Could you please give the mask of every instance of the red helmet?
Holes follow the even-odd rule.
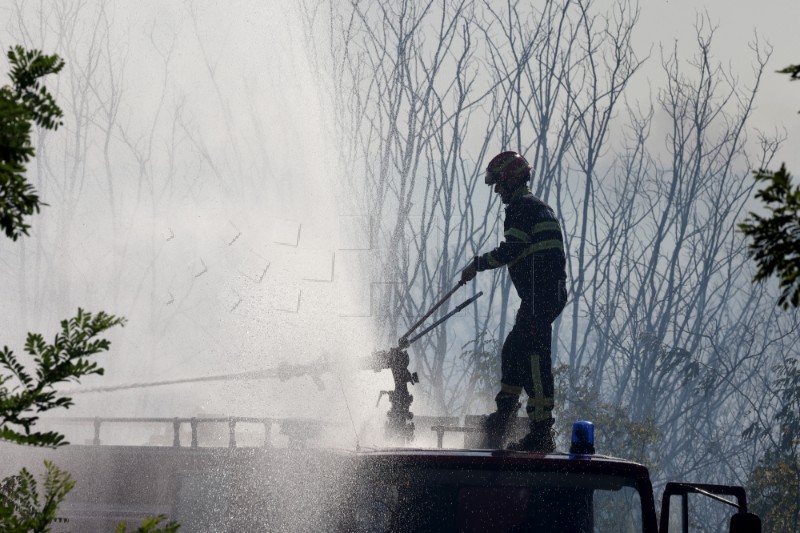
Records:
[[[501,153],[493,158],[489,163],[486,169],[485,182],[488,185],[493,185],[497,183],[504,184],[516,184],[530,179],[531,167],[524,157],[513,151],[507,151]]]

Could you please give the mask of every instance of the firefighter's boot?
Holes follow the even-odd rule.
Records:
[[[530,421],[530,432],[522,439],[518,442],[509,445],[507,449],[517,451],[526,451],[542,453],[551,453],[555,451],[555,444],[552,426],[555,421],[551,418],[536,422]]]
[[[481,448],[496,449],[502,449],[511,421],[520,406],[517,398],[509,399],[497,399],[497,411],[489,415],[483,420],[484,440],[484,444]]]

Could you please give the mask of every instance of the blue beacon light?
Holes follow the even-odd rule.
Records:
[[[586,421],[578,421],[573,423],[571,446],[569,450],[571,454],[582,455],[595,454],[594,439],[594,427],[592,422]]]

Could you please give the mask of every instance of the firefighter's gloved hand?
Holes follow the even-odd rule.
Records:
[[[469,265],[462,270],[460,283],[463,284],[470,281],[476,277],[477,271],[476,261],[473,260]]]

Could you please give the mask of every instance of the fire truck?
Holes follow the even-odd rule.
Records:
[[[545,454],[502,450],[472,449],[417,449],[403,448],[364,450],[354,453],[346,493],[337,501],[333,530],[352,532],[608,532],[640,533],[717,531],[719,524],[707,524],[707,517],[691,511],[699,498],[707,499],[729,509],[727,530],[736,533],[761,531],[760,519],[747,511],[747,499],[743,487],[692,483],[668,483],[662,496],[659,521],[648,468],[634,462],[594,453],[592,423],[581,421],[574,424],[570,452]]]

